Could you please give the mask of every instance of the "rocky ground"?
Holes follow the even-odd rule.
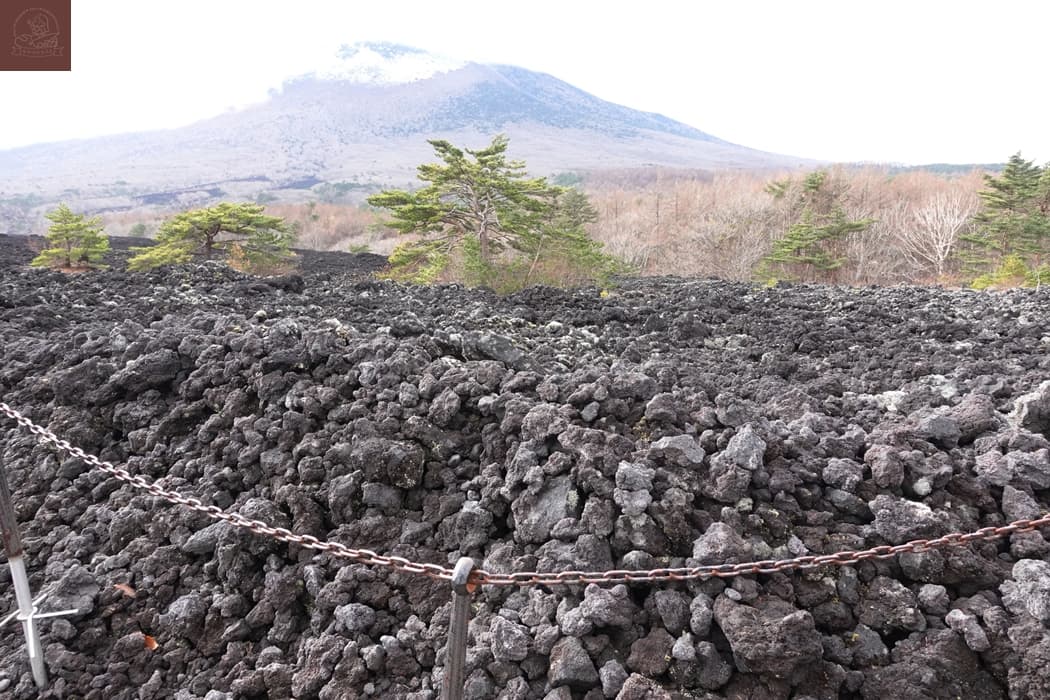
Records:
[[[1050,503],[1050,293],[753,286],[667,278],[627,281],[614,291],[535,289],[507,297],[456,287],[413,288],[369,279],[376,257],[309,254],[299,276],[259,281],[210,263],[129,275],[116,252],[113,271],[69,276],[24,267],[32,254],[20,239],[0,240],[0,398],[84,449],[208,503],[324,539],[444,566],[470,555],[489,571],[643,569],[829,553],[976,529],[1043,514]],[[4,419],[2,458],[12,482],[34,589],[54,585],[47,609],[79,607],[78,616],[41,623],[52,686],[37,695],[16,625],[0,629],[0,696],[14,698],[437,698],[450,608],[447,583],[336,560],[246,533],[151,497],[59,454]],[[1040,533],[1024,533],[1003,540],[845,567],[680,584],[481,589],[476,595],[467,664],[467,698],[651,698],[1050,698],[1050,546]],[[0,611],[14,606],[7,567],[1,567]]]

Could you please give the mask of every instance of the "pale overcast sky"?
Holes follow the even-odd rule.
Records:
[[[69,73],[0,73],[0,148],[107,133],[179,126],[264,97],[286,77],[306,72],[343,44],[366,40],[391,40],[461,59],[514,65],[551,74],[604,99],[672,117],[727,140],[768,151],[826,160],[916,163],[1005,161],[1016,150],[1041,163],[1050,160],[1050,132],[1045,105],[1049,4],[1040,0],[879,0],[723,0],[717,3],[655,0],[633,3],[532,0],[528,3],[390,0],[377,2],[216,0],[157,3],[138,0],[73,0],[73,71]]]

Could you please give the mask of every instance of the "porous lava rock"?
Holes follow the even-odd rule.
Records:
[[[0,239],[0,399],[76,445],[189,498],[302,534],[417,562],[450,566],[466,555],[491,572],[682,568],[860,550],[1002,525],[1044,514],[1050,501],[1050,336],[1047,289],[984,293],[934,288],[837,288],[661,278],[627,279],[612,290],[531,288],[506,297],[453,285],[417,287],[372,279],[379,257],[304,252],[297,274],[260,280],[207,261],[134,274],[124,270],[128,243],[115,239],[110,271],[70,275],[26,267],[33,253],[25,239]],[[40,623],[51,684],[36,692],[17,624],[0,628],[0,696],[105,700],[380,697],[425,700],[439,697],[451,611],[449,583],[407,571],[361,564],[247,532],[162,500],[58,451],[4,419],[0,455],[10,480],[34,590],[50,589],[44,608],[79,612]],[[773,698],[1050,697],[1050,571],[1044,530],[857,563],[689,582],[483,587],[472,594],[464,696],[472,698]],[[8,570],[0,566],[0,609],[15,606]]]

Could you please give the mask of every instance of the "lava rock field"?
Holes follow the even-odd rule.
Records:
[[[299,273],[276,279],[255,279],[212,262],[127,274],[117,249],[111,270],[72,275],[25,267],[32,253],[21,238],[0,239],[0,399],[90,453],[208,504],[325,540],[445,567],[468,555],[487,571],[646,570],[858,550],[1040,517],[1050,508],[1050,292],[1029,290],[989,293],[929,288],[835,288],[662,278],[630,279],[611,290],[534,288],[506,297],[456,286],[413,287],[372,279],[377,257],[305,253]],[[423,576],[357,564],[249,533],[153,497],[61,453],[4,418],[0,456],[12,484],[33,590],[50,589],[43,611],[78,607],[78,614],[40,623],[51,685],[36,692],[17,623],[0,629],[0,696],[14,699],[438,698],[450,612],[450,585]],[[1050,545],[1040,532],[846,566],[688,582],[480,588],[473,595],[464,697],[555,700],[770,699],[1050,698]],[[0,614],[16,606],[7,567],[0,565]]]

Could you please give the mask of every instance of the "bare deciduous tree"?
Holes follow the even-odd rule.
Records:
[[[957,190],[937,192],[915,207],[911,208],[908,224],[898,229],[898,242],[902,253],[917,266],[932,271],[939,279],[945,275],[960,235],[970,223],[980,204],[974,193]]]
[[[735,202],[733,207],[727,207],[713,212],[708,216],[690,226],[680,245],[674,246],[668,251],[668,266],[676,269],[678,274],[691,274],[743,281],[752,279],[755,266],[769,250],[770,213],[747,202]]]

